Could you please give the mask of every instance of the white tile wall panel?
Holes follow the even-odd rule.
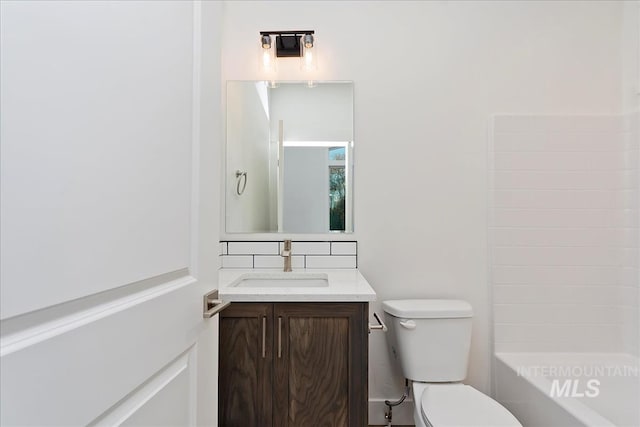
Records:
[[[610,351],[621,348],[619,340],[619,333],[621,329],[619,324],[530,324],[526,323],[502,324],[495,323],[496,342],[527,343],[553,343],[557,345],[557,351],[566,351],[573,348],[575,343],[586,343],[595,351]]]
[[[635,170],[625,170],[622,172],[623,178],[623,183],[620,189],[629,189],[636,190],[639,188],[639,184],[637,176],[636,177],[637,171]]]
[[[614,266],[512,266],[492,265],[492,279],[494,284],[526,284],[567,286],[576,285],[600,285],[612,283],[617,283],[621,273],[619,267]]]
[[[633,220],[632,215],[625,215],[624,211],[612,209],[516,209],[494,208],[490,226],[497,228],[502,227],[605,227],[611,228],[632,226]]]
[[[628,203],[626,199],[633,190],[620,190],[615,192],[608,190],[533,190],[511,189],[509,190],[496,190],[493,194],[493,202],[492,207],[503,208],[531,208],[535,209],[564,208],[571,209],[582,208],[601,209],[622,208],[627,207]]]
[[[551,246],[566,247],[581,247],[585,246],[600,247],[623,247],[628,243],[626,240],[629,233],[623,228],[601,228],[494,228],[490,230],[494,246],[498,247],[507,246],[530,246],[535,247],[540,246],[547,247]]]
[[[639,251],[637,247],[632,247],[630,248],[626,248],[623,250],[621,266],[626,267],[638,268],[639,255]]]
[[[515,247],[494,247],[492,251],[493,261],[494,265],[506,265],[561,266],[618,266],[625,250],[621,248],[593,247]]]
[[[493,296],[494,304],[572,304],[584,306],[599,305],[608,305],[612,306],[620,304],[621,297],[617,291],[619,287],[614,281],[607,285],[567,285],[561,286],[532,284],[534,285],[494,285],[493,290]]]
[[[612,324],[620,324],[622,320],[619,313],[619,307],[615,305],[606,306],[602,305],[591,305],[587,311],[584,305],[568,304],[550,304],[545,302],[541,304],[498,304],[494,305],[494,322],[502,324],[520,323],[533,324]]]
[[[634,188],[630,185],[635,185],[629,178],[630,175],[620,171],[512,171],[496,171],[494,174],[494,184],[496,189],[551,190],[615,190],[623,188]]]
[[[639,225],[640,221],[640,217],[638,215],[638,209],[624,209],[622,212],[623,219],[622,224],[625,227],[635,228],[637,229]]]
[[[494,132],[523,132],[527,133],[538,132],[561,132],[565,133],[578,132],[622,132],[629,128],[628,119],[623,116],[616,115],[602,116],[544,116],[522,115],[500,115],[494,117]]]
[[[640,155],[638,149],[631,150],[625,151],[623,155],[624,159],[624,164],[623,169],[631,169],[638,170],[638,165],[640,161],[639,159]]]
[[[637,286],[632,285],[628,286],[620,286],[618,295],[619,299],[619,305],[625,307],[637,307],[640,299],[640,294]]]
[[[531,151],[517,152],[512,151],[508,152],[496,152],[494,155],[494,166],[495,170],[523,170],[546,171],[617,171],[622,169],[626,169],[631,162],[631,156],[621,156],[620,152],[614,151],[598,152],[594,151],[588,152],[557,152],[550,156],[548,152],[540,151]]]
[[[622,207],[630,209],[633,208],[637,208],[640,196],[639,197],[640,192],[639,192],[634,189],[629,189],[625,190],[618,190],[616,193],[618,197],[622,202]]]
[[[640,144],[639,114],[625,116],[498,116],[494,118],[493,139],[489,145],[490,155],[489,240],[495,323],[495,348],[500,351],[638,351],[638,266],[640,258],[638,243],[640,239],[638,205],[640,180],[638,148]]]
[[[637,285],[639,279],[640,273],[637,267],[623,267],[619,269],[618,276],[618,283],[622,286],[633,286]]]

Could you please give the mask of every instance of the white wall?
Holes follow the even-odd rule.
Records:
[[[615,114],[621,111],[621,40],[622,4],[618,2],[501,2],[363,2],[226,2],[223,35],[223,79],[259,79],[256,54],[259,30],[306,28],[315,29],[321,57],[316,79],[354,80],[355,122],[355,235],[359,243],[359,268],[375,288],[380,301],[392,298],[427,297],[456,297],[468,299],[474,307],[475,317],[469,382],[482,390],[489,390],[491,341],[487,244],[487,135],[490,115],[500,112],[550,114]],[[398,397],[403,379],[391,370],[382,334],[372,334],[370,349],[370,396],[374,399]],[[282,79],[302,79],[295,60],[279,62],[279,71]],[[378,302],[371,307],[379,311]]]

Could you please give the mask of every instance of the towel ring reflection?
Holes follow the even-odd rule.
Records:
[[[237,181],[237,186],[236,191],[239,196],[243,194],[245,190],[247,183],[247,172],[245,171],[236,170],[235,174]]]

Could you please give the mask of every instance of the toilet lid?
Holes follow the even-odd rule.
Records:
[[[458,427],[465,426],[484,427],[521,426],[517,419],[505,408],[493,399],[469,386],[462,384],[440,384],[438,385],[430,385],[424,390],[421,400],[422,414],[427,425],[438,427],[454,426]]]

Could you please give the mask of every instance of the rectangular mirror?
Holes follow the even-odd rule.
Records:
[[[227,81],[227,117],[225,188],[225,229],[227,233],[324,233],[353,231],[353,163],[354,149],[353,126],[353,82],[291,82]]]

